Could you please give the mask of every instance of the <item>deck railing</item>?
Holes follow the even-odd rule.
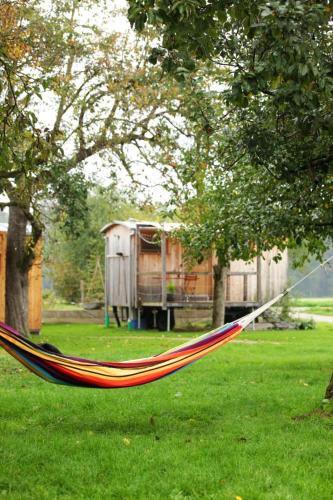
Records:
[[[166,271],[165,273],[159,272],[142,272],[137,274],[137,288],[139,305],[144,304],[164,304],[162,303],[185,305],[189,303],[205,303],[210,304],[213,299],[213,276],[211,272],[182,272]],[[226,297],[226,302],[257,302],[257,291],[256,278],[257,272],[230,272],[227,274]],[[238,290],[237,301],[233,300],[233,293],[231,293],[231,280],[233,276],[238,277],[233,279],[238,283],[239,292]]]

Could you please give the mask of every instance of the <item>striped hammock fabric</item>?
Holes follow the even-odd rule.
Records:
[[[5,324],[0,323],[0,345],[11,355],[36,375],[49,382],[72,386],[96,388],[121,388],[135,386],[149,383],[171,374],[201,358],[235,338],[258,316],[284,296],[284,292],[255,311],[236,321],[223,326],[198,338],[163,353],[148,358],[119,362],[101,362],[48,352],[40,346],[32,342]]]

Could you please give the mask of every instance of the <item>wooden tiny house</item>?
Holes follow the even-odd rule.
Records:
[[[36,252],[36,257],[33,265],[29,272],[29,288],[28,292],[29,296],[28,300],[29,324],[29,330],[36,333],[40,331],[42,315],[41,313],[42,309],[42,285],[41,242],[37,245]],[[5,323],[5,304],[6,282],[6,258],[7,236],[6,231],[0,231],[0,321]]]
[[[170,329],[174,322],[173,315],[174,309],[187,307],[198,308],[212,305],[213,295],[213,266],[216,258],[212,256],[201,263],[189,268],[183,263],[183,250],[180,242],[170,235],[177,228],[178,224],[129,220],[127,221],[115,221],[105,226],[101,231],[105,237],[105,273],[106,307],[126,307],[131,321],[147,327],[157,324],[160,329]],[[277,252],[271,251],[265,253],[264,258],[257,258],[250,262],[236,261],[231,263],[227,278],[226,295],[226,309],[242,310],[253,308],[277,294],[285,287],[287,280],[287,253],[285,252],[281,261],[274,263],[273,258]]]

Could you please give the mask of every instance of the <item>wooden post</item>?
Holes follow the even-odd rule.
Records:
[[[243,301],[246,302],[247,302],[248,296],[248,275],[246,274],[244,274],[243,279]]]
[[[161,237],[161,249],[162,271],[162,284],[161,282],[162,290],[162,309],[166,310],[167,306],[167,299],[166,278],[166,238],[165,231],[163,231]]]
[[[42,241],[40,240],[37,244],[35,250],[36,256],[33,264],[29,272],[28,306],[28,316],[29,330],[32,332],[38,333],[41,327],[42,293]],[[6,257],[7,237],[7,233],[3,231],[0,231],[0,321],[5,322],[5,302],[6,280]]]
[[[110,327],[109,303],[108,297],[109,293],[109,237],[105,235],[105,260],[104,281],[104,295],[105,301],[104,312],[104,325],[106,328]],[[81,286],[81,281],[80,284]]]
[[[32,266],[29,271],[28,277],[29,281],[28,298],[28,324],[30,333],[34,333],[38,334],[41,328],[42,318],[41,319],[42,303],[42,240],[40,239],[36,245],[35,250],[35,258]]]
[[[230,282],[231,278],[230,273],[230,268],[229,266],[228,272],[226,278],[226,300],[227,302],[230,301],[230,287],[231,283]]]
[[[134,307],[137,308],[138,306],[138,282],[139,276],[138,278],[139,268],[139,259],[138,242],[139,242],[137,229],[136,229],[133,237],[134,245],[134,297]]]
[[[260,305],[262,302],[262,266],[261,257],[259,256],[257,256],[257,301]]]
[[[5,323],[5,301],[6,279],[6,252],[7,236],[5,232],[0,232],[0,321]]]
[[[170,308],[167,308],[167,330],[169,333],[170,329],[170,322],[171,324],[170,317]]]
[[[81,304],[84,304],[85,299],[84,290],[84,281],[82,280],[80,280],[80,290],[81,300]]]

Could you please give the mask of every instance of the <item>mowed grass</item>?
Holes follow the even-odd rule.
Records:
[[[307,308],[303,311],[311,314],[326,316],[333,316],[333,307],[310,307],[312,308]]]
[[[318,411],[333,365],[333,325],[320,325],[313,331],[249,332],[198,362],[172,376],[148,385],[129,389],[103,390],[72,388],[48,384],[27,371],[0,349],[0,495],[7,499],[237,499],[333,499],[333,419],[328,411]],[[38,341],[48,341],[60,347],[65,353],[106,360],[130,359],[160,352],[182,342],[194,334],[163,334],[156,332],[128,332],[124,329],[107,329],[92,325],[46,325]]]
[[[310,313],[327,316],[333,316],[333,298],[324,297],[322,298],[293,298],[291,303],[292,307],[300,307],[304,308],[304,312]]]
[[[312,297],[306,298],[308,297],[293,297],[291,300],[291,304],[292,306],[303,307],[333,307],[333,298],[327,297],[312,298]]]
[[[44,300],[43,303],[43,310],[46,311],[82,311],[83,309],[79,304],[71,303],[64,302],[57,299],[55,300]]]

